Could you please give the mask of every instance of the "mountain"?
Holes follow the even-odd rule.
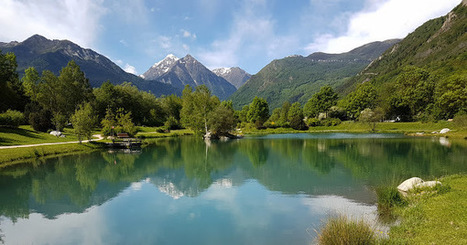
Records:
[[[9,52],[13,52],[16,56],[18,67],[18,72],[21,77],[25,69],[33,66],[40,74],[44,70],[49,70],[58,75],[60,70],[67,65],[69,61],[74,60],[85,74],[93,87],[98,87],[104,82],[108,80],[115,84],[119,84],[125,82],[131,82],[142,90],[151,91],[156,95],[167,94],[181,94],[181,90],[173,87],[169,85],[153,81],[149,82],[145,81],[141,78],[126,72],[106,57],[90,49],[85,49],[70,41],[66,40],[51,40],[39,35],[35,35],[21,42],[0,43],[0,48],[4,53]]]
[[[162,60],[154,64],[150,69],[140,76],[144,79],[151,80],[155,80],[162,76],[163,74],[167,73],[170,69],[170,68],[180,59],[173,55],[174,54],[169,54]]]
[[[221,77],[223,78],[233,85],[238,89],[249,79],[251,78],[251,74],[248,73],[242,69],[238,67],[233,67],[231,68],[218,68],[213,70],[213,71],[216,75]]]
[[[294,102],[299,101],[303,106],[313,94],[319,91],[320,87],[327,85],[337,88],[370,64],[370,62],[381,55],[384,51],[400,41],[395,39],[382,42],[375,42],[361,46],[346,53],[338,54],[330,54],[318,52],[305,57],[296,55],[273,61],[266,66],[255,75],[254,75],[239,89],[230,97],[235,107],[239,109],[243,106],[249,104],[255,96],[263,97],[268,101],[270,110],[281,106],[285,101]]]
[[[169,55],[163,60],[155,64],[147,71],[143,75],[144,79],[152,79],[172,86],[179,89],[183,89],[185,85],[189,85],[193,88],[204,84],[212,91],[213,95],[216,95],[219,99],[223,100],[227,99],[230,95],[236,91],[235,87],[223,78],[219,77],[190,55],[187,55],[183,58],[179,59],[172,55]]]
[[[467,0],[463,0],[458,6],[445,16],[430,20],[419,27],[400,42],[393,47],[385,52],[358,75],[343,86],[351,87],[356,84],[368,81],[372,81],[379,86],[383,83],[390,83],[394,82],[398,75],[408,66],[414,66],[422,68],[426,70],[431,74],[444,79],[450,76],[457,75],[467,77]]]

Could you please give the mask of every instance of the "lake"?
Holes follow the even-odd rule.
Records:
[[[321,224],[329,215],[342,214],[377,222],[375,187],[390,184],[397,185],[404,179],[415,176],[431,179],[448,174],[467,172],[467,144],[458,144],[443,138],[408,137],[395,134],[288,134],[251,137],[223,142],[205,142],[192,137],[158,139],[156,144],[135,152],[109,151],[63,157],[0,169],[0,243],[11,244],[308,244],[312,243]]]

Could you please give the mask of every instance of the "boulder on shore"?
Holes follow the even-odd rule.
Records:
[[[437,185],[441,185],[442,183],[438,181],[424,181],[420,178],[416,177],[412,177],[412,178],[406,180],[400,184],[397,188],[400,193],[404,195],[407,195],[407,192],[415,188],[432,188],[436,186]]]
[[[62,132],[58,131],[51,131],[50,134],[56,136],[56,137],[60,137],[62,134]]]
[[[443,128],[439,133],[441,134],[445,134],[449,132],[451,130],[448,128]]]

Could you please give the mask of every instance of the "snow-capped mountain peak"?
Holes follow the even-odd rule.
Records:
[[[168,72],[173,65],[180,59],[173,54],[169,54],[162,60],[154,64],[150,69],[140,76],[141,77],[145,79],[156,79],[162,75]]]

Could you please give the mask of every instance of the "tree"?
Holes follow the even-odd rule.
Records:
[[[289,122],[288,114],[291,107],[291,106],[290,102],[286,101],[287,102],[284,102],[281,108],[280,113],[280,118],[278,122],[279,126],[284,127],[285,125],[286,127]]]
[[[30,67],[25,70],[25,74],[22,79],[22,84],[24,91],[25,95],[29,97],[32,101],[37,101],[37,96],[39,88],[39,83],[41,82],[41,78],[39,74],[35,68],[34,67]]]
[[[410,121],[414,119],[419,119],[422,114],[424,113],[428,106],[432,106],[434,101],[433,96],[435,85],[433,77],[427,70],[411,66],[409,66],[404,68],[403,72],[397,76],[396,81],[392,88],[388,99],[389,111],[390,116],[398,116],[405,120]]]
[[[299,102],[295,102],[290,108],[288,112],[288,120],[290,123],[290,125],[293,129],[300,130],[306,129],[306,126],[303,120],[304,118],[303,111],[301,107]]]
[[[467,113],[467,76],[454,76],[447,79],[441,81],[437,84],[435,92],[435,116],[439,119],[446,119],[453,118],[456,114],[461,113]]]
[[[247,118],[248,122],[253,123],[254,123],[257,128],[258,128],[262,127],[264,123],[269,117],[269,109],[267,101],[264,99],[256,96],[253,100],[251,104],[249,105],[249,109],[247,114]]]
[[[363,123],[367,123],[370,126],[371,130],[371,131],[375,131],[376,127],[376,123],[381,121],[383,116],[383,113],[381,109],[379,108],[378,108],[374,110],[367,108],[361,112],[359,117],[359,121]]]
[[[200,134],[204,131],[204,133],[208,133],[208,119],[209,113],[215,109],[220,103],[219,99],[215,96],[212,96],[210,90],[204,85],[198,86],[193,93],[191,89],[187,84],[182,93],[183,107],[181,111],[181,120],[183,125],[188,128],[192,129],[195,133]]]
[[[71,117],[71,122],[73,126],[75,133],[78,137],[80,144],[83,138],[90,139],[91,139],[92,135],[92,131],[95,126],[97,122],[97,116],[96,116],[92,107],[90,103],[87,103],[80,105],[78,109],[76,109],[74,114]]]
[[[310,117],[316,117],[322,112],[326,113],[326,118],[328,112],[331,107],[337,104],[338,94],[333,91],[332,87],[331,87],[327,85],[322,87],[321,87],[320,91],[312,96],[305,105],[304,108],[304,112],[305,116]]]
[[[230,102],[230,105],[224,101],[212,111],[209,115],[208,124],[211,132],[216,135],[226,135],[235,128],[237,122],[234,115],[234,111]]]
[[[131,116],[131,112],[127,112],[122,108],[118,109],[116,114],[111,110],[113,109],[107,108],[106,114],[104,118],[101,122],[102,128],[101,133],[104,137],[111,136],[115,133],[127,133],[131,136],[135,135],[137,130],[132,120]]]
[[[361,111],[362,111],[366,108],[372,109],[376,106],[377,102],[377,92],[375,87],[371,83],[367,82],[366,83],[358,85],[355,91],[351,93],[343,100],[342,99],[342,104],[348,115],[351,119],[355,119],[359,117]]]
[[[24,93],[21,85],[19,81],[18,74],[16,71],[17,67],[16,56],[12,53],[2,54],[0,50],[0,112],[3,112],[9,109],[18,110],[22,111],[26,103],[26,99],[23,95]]]

